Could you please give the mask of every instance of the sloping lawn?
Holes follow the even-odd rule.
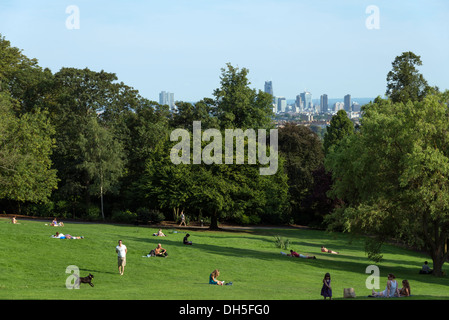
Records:
[[[366,267],[372,264],[365,255],[363,241],[349,242],[346,234],[331,234],[321,231],[298,229],[257,229],[233,231],[210,231],[178,229],[176,233],[169,229],[163,230],[167,237],[152,236],[158,229],[147,227],[94,223],[87,224],[66,222],[64,227],[47,226],[50,222],[22,220],[16,225],[11,224],[9,219],[0,219],[0,237],[3,249],[0,258],[0,299],[37,299],[160,300],[319,300],[323,276],[328,271],[331,275],[334,299],[342,298],[344,288],[354,288],[358,299],[374,299],[366,297],[372,292],[365,284],[369,274],[365,273]],[[408,279],[411,285],[412,297],[399,299],[449,299],[449,277],[437,278],[430,275],[419,275],[418,271],[425,260],[431,261],[428,257],[415,252],[392,246],[386,246],[384,250],[384,260],[378,264],[380,271],[380,291],[385,288],[387,273],[394,273],[399,283],[404,279]],[[92,272],[94,287],[82,283],[79,290],[66,288],[66,280],[70,275],[65,269],[72,265],[77,266],[82,277]],[[290,240],[290,248],[302,254],[313,255],[318,259],[291,258],[280,254],[281,249],[275,247],[274,235],[279,235]],[[127,265],[123,276],[119,275],[115,248],[119,239],[128,247]],[[220,270],[220,280],[232,281],[233,285],[220,287],[208,284],[209,275],[215,268]],[[159,242],[168,252],[168,258],[145,257]],[[57,231],[74,236],[84,236],[84,239],[72,240],[50,238]],[[339,256],[320,252],[321,245],[340,252]],[[186,232],[190,233],[193,246],[182,245],[182,240]]]

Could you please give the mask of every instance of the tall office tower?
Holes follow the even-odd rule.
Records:
[[[322,113],[327,113],[328,111],[328,98],[327,94],[322,94],[320,98],[320,108]]]
[[[306,91],[304,91],[304,92],[300,94],[300,96],[302,100],[304,105],[304,109],[303,110],[309,109],[313,108],[312,98],[312,94],[310,92]]]
[[[352,110],[351,100],[351,96],[352,95],[348,94],[344,96],[344,110],[347,112],[351,112]]]
[[[297,95],[296,97],[295,104],[297,112],[300,112],[304,111],[303,101],[300,95]]]
[[[162,105],[168,105],[170,108],[170,110],[173,110],[175,106],[174,99],[174,93],[167,92],[165,91],[161,91],[159,95],[159,103]]]
[[[270,94],[273,95],[273,90],[272,81],[265,81],[264,90],[265,92]]]
[[[276,97],[277,113],[286,112],[287,105],[286,98],[284,97]]]

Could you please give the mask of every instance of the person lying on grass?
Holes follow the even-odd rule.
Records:
[[[316,257],[315,256],[311,256],[299,254],[296,252],[292,250],[290,250],[290,254],[287,254],[287,256],[302,258],[309,259],[316,259]]]
[[[56,234],[51,236],[52,238],[67,239],[82,239],[85,237],[81,236],[72,236],[69,234],[64,235],[64,234],[57,232],[56,233]]]
[[[321,248],[321,252],[329,253],[334,254],[338,254],[340,253],[332,250],[330,250],[328,249],[323,246]]]

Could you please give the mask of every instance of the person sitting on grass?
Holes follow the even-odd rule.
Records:
[[[64,225],[64,223],[62,222],[58,223],[56,218],[55,217],[50,225],[51,226],[59,226],[63,227]]]
[[[309,259],[316,259],[316,257],[315,256],[311,256],[299,254],[296,252],[292,250],[290,250],[290,254],[287,254],[287,256],[302,258]]]
[[[189,238],[190,234],[186,234],[186,235],[183,239],[183,244],[188,245],[192,245],[192,241],[188,241],[188,236]]]
[[[160,236],[165,237],[165,235],[162,231],[162,229],[158,229],[160,230],[158,232],[153,234],[153,236]]]
[[[162,248],[160,242],[154,250],[155,256],[160,257],[167,257],[168,254],[167,253],[166,249]]]
[[[209,280],[209,284],[218,285],[223,285],[224,283],[224,281],[220,281],[217,279],[219,275],[220,274],[218,269],[215,269],[210,275]]]
[[[13,216],[11,219],[11,223],[14,224],[18,224],[16,217],[17,216]]]
[[[425,261],[423,266],[422,267],[422,268],[419,273],[422,274],[429,274],[433,273],[433,270],[431,269],[430,268],[427,261]]]
[[[384,291],[378,292],[374,291],[374,288],[372,291],[372,296],[375,297],[385,297],[389,298],[397,296],[399,296],[399,291],[397,282],[394,275],[390,273],[387,277],[387,283],[386,287]]]
[[[406,296],[410,296],[410,294],[411,294],[409,281],[404,279],[402,282],[402,287],[403,288],[399,289],[399,296],[402,297]]]

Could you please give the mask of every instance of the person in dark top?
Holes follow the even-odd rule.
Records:
[[[186,235],[183,240],[183,244],[188,245],[192,245],[192,241],[188,241],[188,236],[189,238],[190,234],[186,234]]]

